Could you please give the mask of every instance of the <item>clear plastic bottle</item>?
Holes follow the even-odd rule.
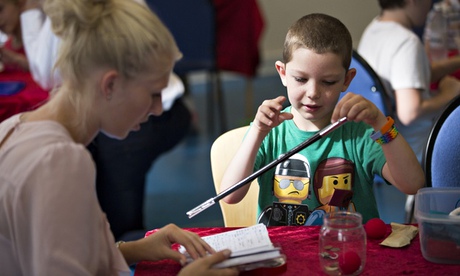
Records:
[[[360,213],[340,211],[339,212],[329,213],[324,216],[323,225],[320,231],[319,240],[319,257],[321,266],[324,272],[329,275],[358,275],[363,271],[366,261],[367,241],[366,234],[362,222],[362,217]]]
[[[426,32],[426,39],[425,43],[429,43],[429,52],[430,60],[433,61],[439,60],[447,58],[448,54],[448,47],[447,43],[448,37],[448,20],[446,14],[447,7],[443,1],[434,4],[433,9],[430,13],[427,21]]]

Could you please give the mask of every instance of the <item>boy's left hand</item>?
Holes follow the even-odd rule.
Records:
[[[362,96],[351,92],[348,92],[337,104],[333,112],[331,120],[333,122],[337,122],[340,118],[345,117],[350,121],[358,122],[362,121],[371,126],[375,129],[379,129],[386,121],[386,117],[373,103]]]

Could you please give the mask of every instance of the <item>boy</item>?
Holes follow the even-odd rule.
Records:
[[[338,104],[340,92],[345,92],[356,73],[355,69],[349,69],[352,53],[352,40],[349,31],[339,20],[325,14],[311,14],[301,18],[289,29],[284,45],[283,62],[277,61],[275,65],[282,82],[286,86],[290,106],[282,110],[282,106],[286,99],[284,96],[264,101],[259,108],[251,127],[235,156],[227,169],[222,181],[221,190],[226,189],[312,136],[320,130],[343,117],[347,117],[349,122],[300,152],[278,166],[275,170],[271,170],[258,178],[260,188],[258,205],[261,216],[260,221],[279,221],[279,217],[286,213],[272,211],[274,205],[292,206],[284,210],[297,210],[299,205],[306,205],[310,211],[316,210],[315,214],[321,216],[338,208],[343,208],[359,212],[363,215],[364,222],[379,215],[372,189],[374,174],[380,175],[404,193],[413,194],[424,185],[424,175],[414,153],[402,136],[398,135],[391,118],[386,118],[375,105],[361,96],[348,92]],[[331,208],[325,205],[331,205],[336,186],[340,188],[340,195],[352,190],[351,204]],[[250,186],[246,185],[223,199],[228,203],[237,203],[244,197]],[[292,221],[288,219],[287,225],[308,223],[307,218],[295,213],[289,213],[294,216]],[[315,172],[321,162],[321,183],[314,182]],[[372,136],[379,144],[370,139],[373,131],[377,132]]]

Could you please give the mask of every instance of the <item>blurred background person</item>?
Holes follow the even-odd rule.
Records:
[[[19,16],[26,0],[0,0],[0,31],[3,33],[1,42],[2,46],[0,49],[0,63],[1,61],[0,72],[14,70],[29,71],[29,66],[28,62],[23,45],[20,21]]]
[[[432,72],[437,72],[442,76],[451,75],[460,80],[460,58],[459,54],[460,38],[460,4],[459,0],[435,0],[435,2],[427,17],[426,23],[423,29],[423,34],[422,38],[433,69]],[[439,82],[433,82],[430,89],[437,90]],[[433,79],[438,79],[435,75]]]
[[[359,43],[358,51],[381,78],[392,101],[396,124],[399,130],[409,143],[416,154],[419,161],[421,162],[427,138],[436,117],[449,101],[460,94],[460,82],[454,78],[445,75],[453,72],[454,68],[446,62],[443,66],[432,67],[423,43],[413,30],[425,24],[428,13],[431,7],[431,0],[379,0],[381,12],[366,28]],[[430,83],[440,81],[441,80],[438,91],[430,91]]]
[[[20,16],[26,0],[0,0],[0,122],[18,113],[35,109],[45,102],[49,95],[48,91],[39,86],[33,79],[29,71],[29,65],[23,43]]]

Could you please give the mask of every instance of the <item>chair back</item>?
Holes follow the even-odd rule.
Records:
[[[423,158],[423,162],[426,178],[426,186],[431,187],[460,187],[460,107],[460,95],[449,103],[438,118],[433,127],[429,136]]]
[[[176,62],[174,67],[174,71],[183,81],[185,85],[185,94],[191,93],[191,89],[189,77],[191,73],[201,72],[205,72],[205,88],[207,96],[207,124],[210,132],[213,133],[216,124],[214,119],[218,118],[217,125],[219,126],[218,135],[227,130],[227,124],[223,90],[220,73],[217,62],[217,33],[216,10],[213,0],[146,0],[146,2],[151,9],[156,12],[161,20],[168,28],[173,35],[179,48],[183,55],[181,59]]]
[[[220,193],[220,186],[223,175],[225,171],[240,145],[249,127],[249,126],[242,127],[230,130],[221,135],[213,142],[210,153],[211,166],[213,179],[215,187],[216,193]],[[220,200],[219,202],[221,209],[225,226],[228,227],[246,227],[256,224],[257,220],[257,207],[259,187],[256,179],[250,184],[250,188],[243,200],[236,204],[228,204]]]
[[[372,102],[387,116],[391,115],[390,100],[386,92],[383,84],[379,76],[356,50],[353,50],[352,60],[349,68],[355,68],[357,72],[355,77],[348,88],[348,91],[361,95]],[[346,94],[347,93],[342,93],[341,98]]]
[[[216,70],[216,31],[215,10],[212,1],[208,0],[146,0],[146,2],[152,10],[156,12],[160,18],[173,35],[180,50],[184,56],[175,65],[174,70],[177,75],[184,76],[190,72],[204,70],[211,71]]]

